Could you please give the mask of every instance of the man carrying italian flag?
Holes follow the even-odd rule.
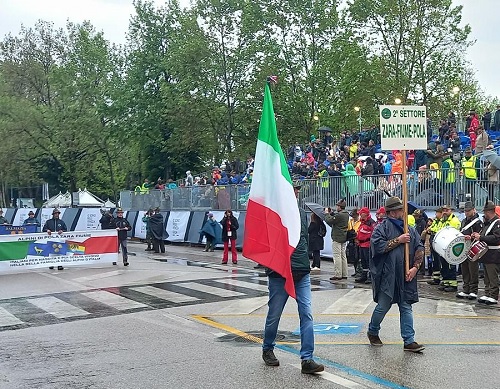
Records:
[[[245,221],[245,232],[243,248],[243,255],[253,260],[267,268],[269,293],[268,310],[265,327],[263,345],[263,359],[267,366],[279,366],[279,362],[274,353],[275,341],[282,312],[289,296],[296,298],[300,321],[302,373],[313,374],[323,371],[324,366],[313,361],[314,341],[313,321],[311,303],[310,268],[308,254],[307,218],[304,210],[298,208],[297,197],[300,185],[293,185],[277,136],[276,124],[269,83],[275,81],[277,77],[269,77],[265,89],[264,100],[255,156],[254,171]]]

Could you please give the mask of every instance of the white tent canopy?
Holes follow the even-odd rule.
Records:
[[[71,207],[71,195],[68,191],[64,194],[60,193],[48,199],[43,205],[44,208],[58,208]]]
[[[109,200],[111,199],[107,198],[109,199],[105,202],[104,207],[107,208],[116,208],[116,204]]]
[[[84,190],[79,189],[79,191],[73,193],[73,205],[80,207],[103,207],[106,203],[91,193],[85,188]]]

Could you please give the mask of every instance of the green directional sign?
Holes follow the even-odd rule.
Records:
[[[408,150],[427,149],[427,115],[425,106],[414,106],[393,105],[389,106],[380,106],[380,118],[381,146],[383,150]]]

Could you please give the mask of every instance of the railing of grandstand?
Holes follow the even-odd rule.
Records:
[[[408,173],[404,181],[401,175],[391,175],[331,177],[325,180],[302,180],[302,189],[299,193],[299,202],[303,207],[305,202],[314,202],[326,207],[334,208],[337,201],[342,198],[346,199],[347,209],[366,206],[375,211],[383,204],[388,196],[402,196],[402,185],[406,184],[408,189],[408,199],[421,207],[431,210],[445,204],[459,206],[460,202],[470,200],[474,201],[479,210],[489,198],[499,204],[500,194],[500,182],[487,180],[484,170],[478,171],[478,180],[468,180],[457,167],[452,173],[441,170],[422,170]],[[174,189],[151,190],[146,194],[141,194],[131,191],[122,191],[120,195],[121,206],[126,209],[145,210],[156,207],[165,210],[220,210],[231,209],[237,211],[246,210],[250,187],[249,183],[240,185],[179,187]],[[454,180],[449,179],[450,175]]]

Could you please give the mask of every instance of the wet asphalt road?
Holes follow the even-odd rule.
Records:
[[[326,372],[317,376],[305,376],[300,373],[297,336],[298,320],[294,301],[288,302],[280,326],[280,343],[275,351],[282,365],[274,369],[263,365],[259,343],[266,311],[266,278],[253,269],[253,263],[240,257],[238,265],[220,265],[221,252],[205,253],[199,248],[167,246],[167,255],[148,255],[141,244],[131,243],[130,248],[138,254],[131,259],[131,267],[69,268],[61,272],[45,269],[22,274],[0,275],[0,388],[236,388],[470,388],[499,387],[500,325],[500,310],[458,300],[427,285],[423,279],[420,283],[421,301],[414,306],[417,341],[428,346],[423,354],[409,354],[402,351],[397,311],[392,309],[384,322],[380,335],[385,344],[381,349],[368,346],[365,333],[373,306],[369,285],[355,288],[352,279],[332,284],[329,280],[333,263],[323,260],[321,274],[313,275],[313,306],[316,336],[315,357],[326,365]]]

